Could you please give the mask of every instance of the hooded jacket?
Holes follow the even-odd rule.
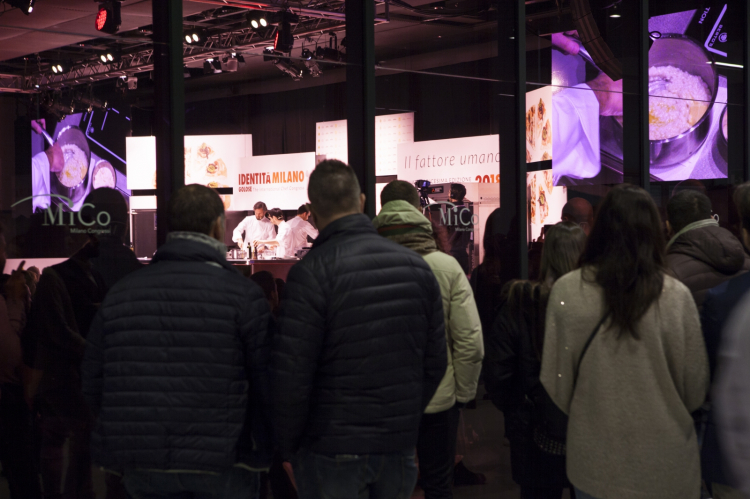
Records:
[[[676,278],[687,286],[691,292],[698,307],[702,307],[708,290],[731,278],[739,275],[750,270],[750,259],[745,252],[741,242],[729,231],[716,225],[709,225],[686,231],[677,237],[668,248],[667,257],[667,263]]]
[[[439,251],[433,236],[431,222],[414,207],[406,201],[392,201],[385,204],[373,223],[380,234],[422,255],[434,273],[440,286],[446,327],[447,357],[447,370],[435,394],[426,409],[425,413],[437,413],[451,408],[456,402],[465,403],[475,398],[484,353],[482,328],[472,290],[461,266],[455,258]]]
[[[92,448],[96,464],[115,471],[138,469],[161,471],[221,472],[235,465],[261,470],[270,464],[272,437],[270,422],[270,383],[267,366],[270,346],[267,342],[270,313],[264,294],[256,284],[242,276],[225,260],[223,244],[198,232],[171,233],[167,243],[160,247],[150,265],[123,278],[110,290],[95,318],[88,336],[83,366],[83,392],[97,420],[92,436]]]

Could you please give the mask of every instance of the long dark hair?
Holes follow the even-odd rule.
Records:
[[[639,340],[637,325],[662,292],[665,272],[665,243],[660,216],[652,198],[644,189],[628,184],[623,184],[612,189],[603,200],[580,262],[586,271],[585,275],[593,275],[593,281],[602,287],[604,293],[605,311],[609,314],[613,324],[620,329],[620,335],[628,333]]]
[[[550,290],[555,281],[563,275],[576,269],[582,252],[585,246],[586,236],[585,232],[575,222],[561,222],[548,229],[545,235],[545,241],[542,253],[540,281],[515,281],[510,284],[508,291],[508,305],[511,311],[511,319],[515,327],[520,328],[521,323],[527,324],[537,358],[541,359],[544,338],[546,311]]]

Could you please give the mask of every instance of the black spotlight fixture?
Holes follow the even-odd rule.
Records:
[[[36,0],[4,0],[4,2],[12,7],[19,8],[25,15],[29,15],[33,12]]]
[[[76,100],[82,103],[89,112],[93,110],[94,108],[103,110],[107,109],[107,100],[103,101],[97,98],[92,95],[87,95],[80,92],[76,94]]]
[[[201,43],[205,41],[205,33],[200,30],[192,30],[185,32],[184,37],[186,43],[191,44],[196,44]]]
[[[289,75],[294,81],[298,81],[302,79],[303,75],[303,71],[299,68],[293,64],[286,60],[277,59],[274,63],[275,66],[283,72]]]
[[[322,47],[320,46],[316,48],[315,58],[320,61],[331,62],[341,62],[345,60],[345,56],[340,51],[330,47]]]
[[[203,70],[204,74],[213,74],[214,70],[213,66],[209,60],[205,60],[203,64]]]
[[[110,34],[114,34],[118,32],[121,24],[121,2],[118,0],[112,0],[100,4],[95,20],[95,28],[99,31]]]
[[[309,72],[312,77],[318,77],[323,73],[319,65],[315,59],[314,54],[308,49],[306,48],[302,50],[301,57],[305,66]]]
[[[223,59],[223,65],[226,72],[234,72],[238,71],[239,65],[239,61],[237,57],[237,54],[233,52],[228,56]]]
[[[285,57],[283,53],[275,51],[272,47],[266,47],[263,52],[263,58],[264,62],[272,61],[276,61],[280,58],[284,58]]]
[[[269,20],[266,13],[262,11],[252,11],[247,13],[246,17],[248,25],[255,30],[263,29],[269,27]]]
[[[214,73],[221,73],[222,71],[222,66],[221,61],[218,57],[214,59],[209,59],[209,60],[212,64],[214,68]]]
[[[295,24],[299,22],[299,16],[286,11],[281,14],[280,22],[279,21],[274,43],[274,49],[281,52],[290,53],[294,45],[294,39],[292,31],[292,24]]]

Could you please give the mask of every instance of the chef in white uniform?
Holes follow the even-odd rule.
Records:
[[[262,202],[257,202],[254,206],[254,215],[247,216],[234,230],[232,240],[244,249],[254,241],[259,240],[269,240],[274,239],[275,235],[274,226],[265,216],[268,211],[266,204]]]
[[[293,245],[294,241],[293,231],[289,225],[284,219],[283,211],[279,208],[273,208],[268,213],[272,224],[278,226],[278,232],[274,238],[262,240],[255,240],[251,243],[256,247],[262,245],[276,247],[276,258],[294,258],[294,249]]]
[[[310,213],[306,204],[304,204],[298,208],[297,216],[286,222],[291,228],[294,240],[293,241],[293,250],[295,251],[300,248],[307,246],[307,240],[308,236],[313,240],[317,238],[320,232],[308,222]]]

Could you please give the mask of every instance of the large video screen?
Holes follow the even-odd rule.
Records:
[[[106,187],[117,189],[128,199],[130,192],[127,188],[125,149],[125,138],[131,134],[130,117],[115,108],[72,114],[58,121],[47,119],[32,121],[32,202],[34,211],[43,210],[55,204],[65,211],[79,211],[88,193],[97,188]]]
[[[733,25],[738,17],[740,4],[724,2],[706,2],[703,8],[654,16],[649,21],[651,45],[649,53],[649,126],[650,170],[652,181],[677,181],[689,179],[711,179],[728,178],[727,81],[741,70],[741,30]],[[623,127],[628,126],[623,120],[622,81],[613,81],[596,67],[578,41],[578,33],[572,31],[552,35],[553,132],[554,156],[552,164],[556,185],[614,184],[623,181]]]

